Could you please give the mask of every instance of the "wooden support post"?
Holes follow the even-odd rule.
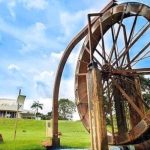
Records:
[[[119,90],[114,86],[113,91],[114,89],[114,97],[115,105],[116,117],[118,132],[119,135],[121,135],[126,132],[127,132],[127,126],[126,117],[125,110],[124,106],[125,106],[123,97]],[[119,84],[121,87],[121,81],[119,80],[118,79],[117,84]]]
[[[101,73],[100,72],[97,68],[98,67],[91,67],[93,68],[89,69],[87,76],[87,82],[88,100],[89,112],[90,128],[91,142],[92,150],[108,150],[108,143],[106,126],[106,122],[103,103],[102,85]]]
[[[54,98],[56,99],[53,99],[53,114],[52,119],[53,117],[52,122],[52,126],[53,124],[52,129],[52,146],[55,147],[59,147],[60,145],[60,138],[58,136],[58,98],[55,98],[55,95]]]
[[[137,92],[134,92],[138,94],[135,95],[135,101],[134,99],[135,103],[141,111],[142,113],[143,111],[143,115],[145,113],[144,108],[144,106],[142,102],[143,98],[142,96],[141,89],[140,81],[138,77],[136,77],[134,78],[135,86],[135,91]],[[145,150],[150,148],[150,142],[146,142],[148,143],[143,143],[136,145],[135,146],[135,150]],[[131,122],[134,126],[138,123],[137,122],[141,121],[142,118],[141,118],[136,115],[134,114],[136,113],[134,113],[130,110],[132,114],[133,115],[130,115],[132,120],[131,121],[133,122]]]

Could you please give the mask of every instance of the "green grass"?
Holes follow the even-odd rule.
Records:
[[[72,122],[74,121],[61,121],[59,122],[60,128],[61,133],[62,131],[61,141],[61,145],[64,147],[68,147],[81,148],[85,148],[90,147],[89,135],[88,133],[83,126],[80,121]]]
[[[14,135],[15,119],[2,119],[1,117],[0,122],[0,132],[3,136],[4,142],[3,144],[0,144],[0,150],[43,150],[45,149],[41,146],[42,140],[46,139],[45,138],[45,123],[44,121],[30,120],[24,120],[22,119],[18,120],[17,132],[16,136],[16,140],[14,142]]]
[[[42,121],[34,120],[27,120],[19,119],[18,123],[17,130],[16,140],[14,142],[14,133],[15,119],[8,119],[0,118],[0,133],[3,135],[4,143],[0,144],[0,150],[44,150],[44,149],[41,145],[42,142],[46,140],[45,133],[45,121],[41,120]],[[89,138],[89,134],[87,132],[84,128],[80,121],[72,122],[74,121],[59,121],[59,130],[62,134],[61,139],[61,146],[64,147],[84,148],[90,146]]]

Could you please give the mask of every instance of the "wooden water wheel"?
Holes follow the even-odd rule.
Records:
[[[109,144],[126,144],[133,143],[141,141],[140,137],[150,136],[147,133],[149,129],[150,121],[149,123],[150,115],[148,111],[149,107],[144,101],[142,96],[139,75],[146,75],[150,73],[150,68],[148,61],[150,60],[148,57],[150,50],[149,51],[150,41],[149,35],[150,31],[149,28],[150,14],[149,16],[150,9],[148,6],[138,3],[123,3],[125,4],[118,5],[112,8],[107,11],[100,17],[98,17],[92,26],[92,49],[94,49],[94,60],[98,65],[98,67],[102,73],[103,91],[104,98],[107,104],[105,109],[108,117],[112,126],[112,137],[109,138]],[[89,38],[87,38],[84,43],[82,48],[80,54],[76,70],[76,78],[75,82],[77,106],[80,114],[81,119],[84,125],[89,132],[88,96],[87,91],[87,85],[86,76],[88,68],[88,64],[90,63]],[[116,120],[117,124],[115,126],[114,123]]]
[[[54,125],[57,124],[56,117],[57,119],[57,106],[59,87],[60,82],[63,69],[68,57],[75,45],[85,37],[84,43],[80,52],[77,64],[75,78],[75,94],[77,106],[81,120],[87,130],[90,132],[89,121],[88,97],[87,88],[87,82],[86,77],[91,59],[91,54],[89,44],[91,42],[92,56],[92,61],[96,63],[102,75],[102,84],[105,114],[111,128],[108,131],[112,133],[108,135],[108,143],[112,145],[133,144],[140,143],[150,138],[150,116],[149,107],[144,100],[142,94],[141,89],[140,76],[146,75],[150,74],[150,36],[150,7],[141,3],[131,2],[120,4],[118,5],[113,2],[108,5],[101,13],[92,14],[93,19],[90,25],[90,31],[89,30],[88,25],[74,38],[66,49],[60,63],[56,77],[54,89],[54,101],[53,105],[54,113]],[[52,134],[57,137],[57,125]],[[91,38],[87,37],[89,32],[91,33]]]

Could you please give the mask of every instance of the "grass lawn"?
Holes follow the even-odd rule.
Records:
[[[44,150],[44,149],[41,145],[42,142],[46,140],[45,133],[45,121],[43,120],[40,121],[36,120],[29,120],[19,119],[18,123],[16,139],[14,142],[14,133],[15,119],[8,119],[0,118],[0,133],[3,135],[4,143],[0,144],[0,150]],[[90,147],[89,136],[87,132],[84,128],[80,121],[72,122],[74,121],[59,121],[59,130],[62,134],[61,139],[61,146],[64,147],[72,147],[81,148]]]
[[[72,122],[74,121],[60,121],[59,124],[60,128],[58,129],[61,131],[62,135],[60,138],[61,138],[61,144],[63,147],[67,147],[82,148],[86,148],[90,147],[90,138],[88,133],[85,129],[80,121]]]

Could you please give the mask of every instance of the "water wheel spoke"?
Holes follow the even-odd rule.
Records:
[[[101,16],[99,20],[100,24],[100,31],[101,35],[102,47],[102,52],[104,59],[106,59],[106,55],[105,46],[104,37],[102,23],[101,18]]]
[[[105,87],[103,84],[103,92],[105,92],[106,91],[108,87],[106,83]],[[112,86],[112,82],[108,82],[109,86]]]
[[[122,25],[123,33],[125,45],[125,48],[127,48],[127,42],[128,44],[127,37],[126,27],[123,23]]]
[[[88,18],[88,30],[89,44],[89,51],[90,57],[90,61],[93,60],[93,52],[94,54],[93,47],[93,41],[92,43],[93,40],[92,31],[91,27],[92,29],[91,17],[89,13]]]
[[[108,59],[109,57],[108,55],[105,50],[105,58],[103,54],[101,54],[99,50],[96,48],[95,47],[95,51],[100,53],[100,55],[99,53],[100,57],[105,61],[103,62],[108,62],[106,59],[106,55],[107,57]],[[103,51],[104,48],[102,46],[99,41],[97,41],[94,35],[92,37],[95,42],[99,42],[98,43],[99,48]]]
[[[131,67],[135,66],[139,61],[148,59],[149,57],[150,59],[150,55],[148,55],[150,52],[150,51],[149,51],[145,53],[142,57],[137,59],[133,61]],[[125,65],[124,63],[123,70],[128,64],[127,62]],[[130,69],[130,68],[129,67],[129,69]]]
[[[114,27],[111,27],[112,39],[113,43],[115,43],[115,38],[115,34]],[[117,53],[117,45],[115,44],[114,47],[115,59],[117,59],[118,58]],[[116,64],[118,68],[118,61]]]
[[[114,130],[114,124],[113,120],[112,107],[112,102],[113,94],[111,94],[110,87],[109,86],[110,84],[107,80],[107,90],[108,88],[107,92],[108,91],[109,105],[109,111],[111,123],[112,128],[112,132],[113,140],[115,140],[114,137],[115,139]]]
[[[145,50],[148,50],[146,49],[150,46],[150,42],[147,44],[146,44],[144,48],[140,51],[139,52],[139,53],[134,56],[130,62],[131,63],[129,63],[123,68],[125,69],[131,65],[132,63],[136,61],[138,57],[140,57]],[[149,50],[148,53],[150,52]],[[146,52],[146,54],[147,54],[147,53]],[[144,54],[144,56],[145,56],[145,55]]]
[[[132,65],[132,67],[140,61],[145,59],[150,58],[150,56],[147,56],[148,52],[149,54],[150,52],[149,50],[143,57],[138,59],[137,61],[136,59]]]
[[[124,8],[124,12],[122,13],[121,20],[120,20],[118,29],[116,35],[114,39],[113,45],[110,52],[109,63],[110,63],[115,49],[115,46],[117,42],[119,35],[122,24],[124,17],[127,7],[127,4]]]
[[[120,56],[124,51],[126,48],[127,50],[127,40],[126,27],[123,23],[122,25],[123,31],[124,36],[123,34],[125,41],[124,39],[125,43],[125,47],[123,48],[122,49],[119,53],[118,55]],[[149,23],[148,21],[147,23],[142,26],[137,32],[134,36],[135,37],[132,37],[131,41],[137,37],[139,33],[141,33],[144,28],[146,28]],[[113,59],[112,62],[113,62],[117,59]],[[120,57],[119,59],[121,60]]]
[[[132,25],[131,31],[129,35],[129,36],[126,47],[127,48],[132,39],[134,32],[137,21],[138,17],[138,13],[137,13],[134,19],[134,21]],[[127,57],[128,63],[130,61],[129,54],[130,53],[127,53]],[[123,65],[125,57],[125,54],[122,60],[121,65],[122,66]]]
[[[106,64],[108,62],[104,56],[96,49],[95,50],[98,54],[105,62]]]
[[[144,33],[149,29],[150,25],[150,23],[146,24],[146,27],[141,30],[142,31],[135,36],[137,37],[134,37],[134,38],[127,48],[126,47],[125,51],[122,52],[122,55],[121,53],[117,60],[114,61],[113,64],[114,65],[123,58],[125,57],[131,48],[133,45],[134,47],[134,45],[141,37],[141,35],[142,37]]]
[[[97,60],[98,59],[93,56],[94,61],[102,68],[102,64]],[[90,54],[90,51],[86,46],[84,47],[86,51]]]
[[[137,23],[138,13],[137,13],[134,20],[131,30],[128,40],[127,45],[130,43],[133,36],[136,24]]]
[[[123,24],[122,23],[123,35],[124,39],[125,49],[127,48],[128,44],[127,35],[126,26]],[[127,63],[130,63],[130,60],[129,53],[127,53]],[[122,64],[121,65],[122,67]]]
[[[144,116],[144,115],[141,111],[136,105],[133,101],[131,97],[125,92],[119,84],[117,84],[117,83],[113,78],[112,81],[115,86],[122,94],[126,99],[128,102],[133,108],[141,117],[142,119]]]
[[[135,84],[137,83],[133,82],[134,81],[127,77],[125,78],[118,78],[120,79],[124,82],[128,84],[131,84],[132,87],[133,85],[136,86]],[[137,92],[136,95],[141,99],[140,100],[148,110],[150,109],[149,105],[142,99],[144,98],[140,98],[142,96]]]

